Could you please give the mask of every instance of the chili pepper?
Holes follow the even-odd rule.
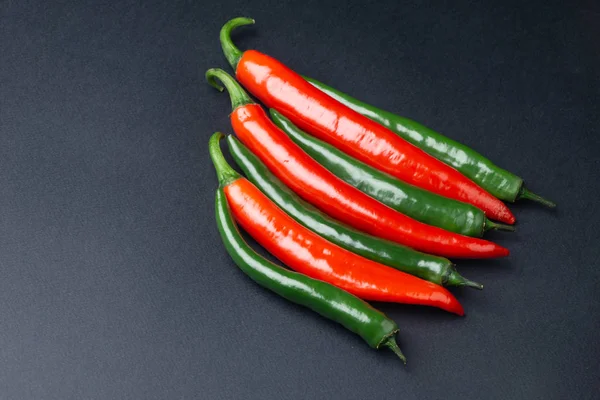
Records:
[[[464,236],[418,222],[386,206],[338,178],[305,153],[270,120],[262,107],[252,101],[247,94],[231,76],[219,69],[212,69],[206,72],[206,77],[210,84],[223,90],[215,80],[219,79],[229,91],[233,110],[230,117],[233,128],[240,140],[256,154],[278,178],[303,198],[331,216],[367,233],[403,244],[423,252],[450,257],[484,258],[508,256],[508,250],[489,241]]]
[[[236,79],[267,106],[276,109],[288,118],[301,129],[333,145],[348,154],[399,179],[443,196],[470,203],[483,210],[489,218],[511,224],[515,223],[515,218],[505,204],[488,193],[453,168],[434,158],[384,127],[345,106],[313,86],[292,70],[273,58],[254,50],[242,52],[231,42],[230,33],[234,28],[254,23],[253,19],[237,18],[226,23],[221,30],[220,39],[225,56],[235,70]]]
[[[408,184],[351,157],[327,143],[309,135],[302,131],[274,109],[270,109],[271,118],[291,139],[314,159],[338,177],[358,189],[392,208],[421,222],[431,225],[440,227],[446,230],[469,236],[481,237],[485,231],[492,229],[514,231],[514,227],[490,221],[481,210],[470,204],[443,197],[415,186]]]
[[[242,238],[231,216],[223,191],[220,187],[217,191],[215,205],[217,222],[220,234],[227,251],[238,267],[255,282],[292,302],[306,307],[329,319],[339,323],[349,330],[361,336],[371,347],[378,349],[384,346],[390,348],[406,365],[406,359],[397,344],[394,337],[399,330],[395,322],[362,300],[345,291],[325,282],[288,270],[270,262],[252,250]]]
[[[237,139],[230,134],[227,138],[231,155],[248,179],[263,192],[266,196],[291,217],[307,228],[333,243],[364,257],[443,286],[468,286],[482,290],[483,286],[462,277],[456,270],[453,264],[447,259],[419,252],[393,242],[380,239],[361,232],[341,223],[325,214],[300,198],[269,171],[267,167],[246,147]]]
[[[217,143],[222,135],[216,135],[209,145],[210,154],[233,217],[245,231],[267,250],[289,267],[307,276],[327,282],[365,300],[434,306],[459,315],[464,315],[464,310],[456,298],[446,289],[440,286],[359,256],[328,241],[299,224],[268,199],[265,195],[248,180],[239,176],[226,162]]]
[[[528,190],[524,185],[523,179],[504,169],[500,168],[482,155],[470,148],[426,127],[419,123],[383,110],[365,103],[311,78],[304,77],[309,83],[346,106],[380,124],[429,154],[457,170],[496,197],[504,201],[513,202],[520,199],[529,199],[535,201],[551,208],[556,207],[554,203]]]

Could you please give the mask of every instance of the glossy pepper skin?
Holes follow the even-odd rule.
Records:
[[[211,156],[233,217],[243,229],[261,245],[290,268],[310,277],[327,282],[365,300],[434,306],[459,315],[464,315],[463,308],[455,297],[443,287],[372,261],[350,252],[326,240],[299,224],[268,199],[262,192],[246,179],[240,177],[232,178],[237,174],[226,162],[218,145],[220,135],[209,144]]]
[[[304,152],[271,121],[263,109],[252,101],[246,93],[233,78],[220,69],[212,69],[206,72],[207,79],[213,86],[222,89],[216,81],[217,78],[225,85],[231,97],[233,111],[229,117],[237,137],[260,158],[274,174],[301,197],[331,216],[364,232],[405,245],[426,253],[459,258],[486,258],[499,257],[508,255],[508,250],[491,242],[450,232],[418,222],[386,206],[336,177]]]
[[[220,187],[216,194],[215,206],[218,229],[227,251],[236,264],[244,273],[261,286],[294,303],[304,306],[329,319],[339,323],[349,330],[359,335],[373,348],[388,347],[397,354],[405,364],[406,360],[399,348],[394,337],[399,330],[395,322],[362,300],[332,285],[283,268],[268,261],[252,250],[242,238],[231,216],[223,191]]]
[[[468,280],[459,275],[454,266],[448,259],[418,252],[407,247],[363,233],[343,224],[323,213],[300,198],[272,174],[260,160],[234,136],[229,135],[227,139],[231,155],[248,179],[282,210],[295,220],[307,228],[333,243],[352,252],[369,259],[429,281],[444,286],[468,286],[482,290],[482,285]]]
[[[443,197],[415,186],[408,184],[351,157],[327,143],[307,134],[294,125],[286,118],[275,110],[271,109],[270,114],[273,121],[299,146],[314,159],[342,180],[392,208],[412,218],[424,223],[442,228],[446,230],[468,236],[481,237],[485,231],[492,229],[515,231],[512,226],[495,223],[487,219],[481,210],[470,204]]]
[[[515,222],[514,216],[504,203],[494,197],[456,170],[431,156],[381,125],[352,110],[313,86],[292,70],[273,58],[254,50],[246,51],[242,54],[232,43],[228,33],[236,27],[253,23],[253,19],[237,18],[230,21],[222,28],[220,37],[223,50],[229,62],[235,69],[236,77],[244,87],[266,105],[279,111],[301,129],[331,144],[357,159],[392,175],[401,180],[446,197],[469,203],[483,210],[489,218],[510,224]]]
[[[401,137],[439,160],[454,168],[499,199],[510,202],[514,202],[520,199],[529,199],[540,203],[551,208],[556,207],[554,203],[531,192],[524,185],[523,179],[506,170],[501,168],[474,150],[439,133],[419,123],[409,119],[378,108],[360,101],[325,84],[311,78],[305,77],[307,81],[317,88],[346,106],[393,131]]]

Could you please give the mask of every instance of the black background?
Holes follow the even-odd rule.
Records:
[[[38,2],[1,0],[0,118],[0,397],[8,399],[181,399],[332,399],[591,399],[600,397],[599,193],[599,8],[594,1],[464,2],[363,2],[359,5],[313,0],[291,3],[274,0],[245,4],[233,1]],[[532,189],[560,204],[555,212],[525,202],[512,207],[518,219],[518,233],[488,235],[513,251],[506,260],[459,262],[460,272],[487,285],[484,291],[455,290],[469,315],[461,319],[437,310],[397,305],[379,305],[402,329],[398,339],[410,362],[405,368],[391,352],[371,350],[358,336],[255,285],[235,267],[222,246],[215,225],[213,202],[217,182],[207,151],[207,140],[214,130],[229,132],[229,98],[206,85],[202,74],[208,67],[227,67],[218,43],[218,31],[225,20],[242,14],[256,18],[257,25],[238,31],[233,38],[242,49],[256,48],[279,59],[301,73],[320,79],[357,97],[422,122],[481,151],[526,179]]]

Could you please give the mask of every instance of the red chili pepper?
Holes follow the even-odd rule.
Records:
[[[515,218],[507,206],[456,170],[431,156],[381,125],[356,112],[313,86],[292,70],[273,58],[254,50],[249,50],[242,53],[232,44],[229,34],[236,27],[253,23],[253,19],[237,18],[228,22],[221,30],[221,41],[225,54],[236,73],[237,80],[268,107],[277,109],[301,129],[335,146],[350,155],[399,179],[443,196],[470,203],[484,211],[488,217],[510,224],[515,223]]]
[[[210,69],[206,74],[208,81],[214,86],[222,89],[214,79],[219,79],[229,91],[231,97],[233,111],[230,116],[233,129],[241,141],[261,159],[274,174],[293,190],[306,200],[330,215],[356,228],[377,236],[397,242],[427,253],[460,258],[488,258],[505,256],[509,254],[508,250],[491,242],[446,231],[440,228],[424,224],[396,211],[372,198],[338,178],[309,156],[269,119],[262,107],[254,103],[234,79],[221,69]]]
[[[239,178],[222,187],[233,215],[243,229],[249,233],[258,243],[289,267],[310,277],[328,282],[365,300],[433,306],[462,316],[465,312],[457,299],[446,289],[440,286],[359,256],[328,241],[301,225],[281,210],[257,188],[245,178]]]

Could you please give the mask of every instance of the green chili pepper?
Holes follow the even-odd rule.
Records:
[[[362,300],[332,285],[283,268],[268,261],[252,250],[242,238],[231,216],[223,190],[219,188],[216,194],[216,216],[219,231],[227,251],[239,268],[255,282],[292,302],[306,307],[331,320],[338,322],[346,328],[362,337],[371,347],[378,349],[384,346],[389,348],[406,364],[406,359],[397,344],[394,337],[398,330],[397,324],[392,320]]]
[[[333,146],[303,132],[277,111],[271,108],[270,113],[273,120],[290,138],[313,158],[338,177],[353,186],[390,207],[423,223],[440,227],[446,230],[469,236],[481,237],[485,231],[492,229],[514,231],[514,227],[490,221],[485,216],[484,212],[473,205],[444,197],[399,180],[389,175],[355,159]]]
[[[524,185],[523,179],[497,166],[482,155],[470,148],[407,118],[396,115],[365,103],[311,78],[303,77],[311,84],[348,107],[393,131],[404,139],[436,158],[453,167],[499,199],[510,202],[514,202],[520,199],[527,199],[535,201],[551,208],[557,206],[553,202],[531,192]]]
[[[401,245],[365,234],[339,222],[314,207],[300,198],[277,178],[269,170],[257,157],[236,138],[230,135],[227,139],[230,151],[236,163],[243,171],[248,179],[278,206],[290,216],[304,226],[337,245],[362,256],[416,276],[440,285],[451,286],[468,286],[482,290],[482,285],[466,279],[458,274],[454,266],[448,259],[419,252]]]

